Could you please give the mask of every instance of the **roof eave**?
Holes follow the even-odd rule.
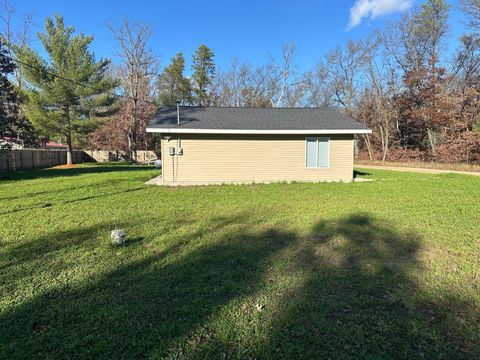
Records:
[[[246,129],[203,129],[181,128],[167,128],[147,127],[146,131],[151,133],[174,134],[368,134],[372,133],[372,129],[314,129],[304,130],[300,129],[290,130],[268,130]]]

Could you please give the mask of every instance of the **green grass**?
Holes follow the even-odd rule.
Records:
[[[173,359],[214,358],[266,359],[289,358],[373,359],[410,358],[426,359],[449,358],[480,359],[480,178],[458,175],[434,175],[365,170],[363,176],[375,181],[362,183],[284,184],[171,188],[142,185],[147,180],[159,174],[150,167],[123,165],[92,165],[68,170],[49,169],[15,173],[0,180],[0,358],[169,358]],[[125,247],[112,247],[109,237],[112,228],[124,228],[129,236]]]

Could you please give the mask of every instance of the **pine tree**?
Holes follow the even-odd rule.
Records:
[[[13,73],[15,67],[12,61],[8,56],[3,44],[0,41],[0,134],[4,136],[7,129],[15,120],[15,116],[17,104],[17,98],[13,90],[13,88],[8,78],[9,74]]]
[[[184,75],[185,61],[182,53],[178,53],[171,59],[171,63],[163,71],[159,79],[159,88],[160,92],[159,101],[162,106],[174,106],[178,100],[183,104],[190,102],[192,98],[190,81]]]
[[[192,76],[193,84],[194,102],[200,106],[208,106],[212,97],[209,89],[212,83],[215,73],[214,53],[207,46],[202,44],[195,52],[192,58],[193,62],[192,66],[193,74]]]
[[[25,145],[32,145],[35,143],[35,139],[33,129],[31,125],[19,112],[19,104],[20,100],[15,91],[13,86],[7,77],[13,74],[15,69],[15,65],[9,55],[2,42],[0,42],[0,137],[7,138],[12,141]],[[3,147],[1,143],[0,142],[0,147]]]
[[[23,73],[27,82],[27,86],[25,90],[27,101],[24,108],[26,116],[45,137],[59,136],[66,140],[67,146],[67,165],[72,163],[72,147],[74,139],[91,130],[100,118],[110,116],[115,110],[115,98],[110,92],[118,83],[106,74],[110,61],[103,58],[98,62],[88,48],[94,37],[82,34],[74,35],[74,28],[65,26],[63,17],[56,14],[55,19],[47,18],[44,33],[38,33],[38,37],[44,48],[48,59],[44,59],[32,49],[27,47],[16,48],[16,54],[22,65]]]
[[[434,70],[439,60],[439,54],[442,42],[448,30],[447,18],[448,19],[449,6],[445,0],[428,0],[426,3],[422,4],[420,10],[413,16],[413,31],[417,40],[417,51],[425,56],[428,63],[422,65]]]

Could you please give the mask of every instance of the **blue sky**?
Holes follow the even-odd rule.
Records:
[[[161,65],[165,66],[176,52],[184,52],[188,67],[191,53],[203,42],[215,51],[217,66],[226,68],[233,57],[257,65],[266,62],[270,55],[280,56],[282,43],[294,41],[297,47],[295,62],[300,71],[314,65],[322,55],[348,39],[356,39],[364,37],[388,20],[397,18],[404,9],[419,4],[421,0],[305,0],[287,1],[283,0],[203,1],[175,1],[89,0],[77,1],[55,0],[9,0],[11,4],[19,14],[33,13],[37,31],[42,30],[45,18],[57,12],[63,15],[68,25],[73,25],[77,31],[95,36],[91,49],[99,57],[108,57],[115,60],[116,48],[112,37],[106,27],[106,23],[113,23],[123,16],[150,24],[154,32],[150,47],[162,60]],[[464,32],[462,15],[458,9],[458,0],[451,1],[451,8],[449,51],[457,46],[456,38]],[[38,47],[38,41],[31,45]]]

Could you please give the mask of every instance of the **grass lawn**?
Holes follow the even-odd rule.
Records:
[[[369,359],[413,358],[424,359],[451,358],[480,359],[480,178],[461,175],[434,175],[365,170],[363,176],[375,181],[349,184],[284,184],[171,188],[142,185],[159,172],[150,167],[123,165],[91,165],[73,169],[50,169],[16,173],[0,180],[0,358],[158,358],[271,359],[276,358]],[[125,228],[128,237],[125,248],[110,245],[110,229]]]

